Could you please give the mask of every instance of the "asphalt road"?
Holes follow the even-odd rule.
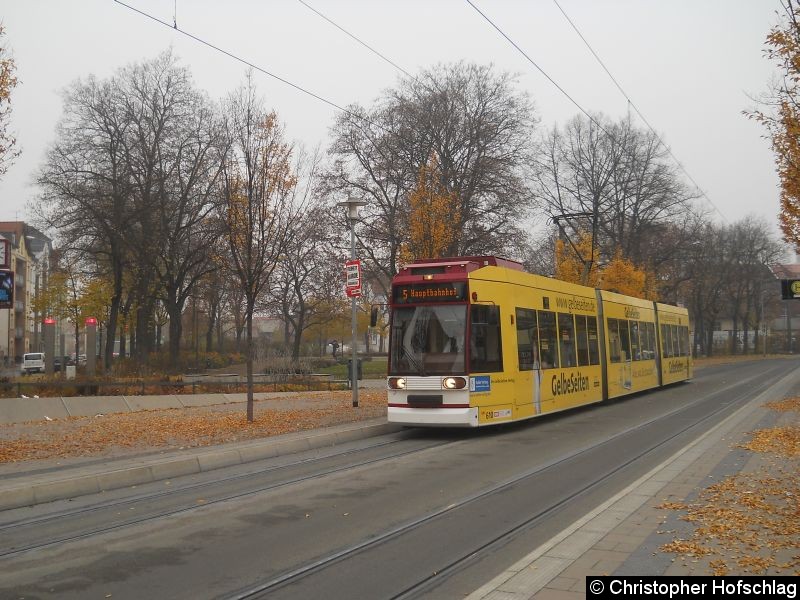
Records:
[[[697,372],[694,382],[503,428],[462,431],[413,430],[341,446],[90,497],[0,513],[0,598],[300,598],[453,598],[468,594],[513,562],[630,483],[796,367],[794,359],[709,367]]]

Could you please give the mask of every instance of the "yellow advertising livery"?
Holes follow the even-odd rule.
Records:
[[[421,260],[405,266],[392,281],[388,384],[388,421],[411,425],[476,427],[526,419],[690,379],[692,375],[688,313],[686,309],[590,288],[524,272],[519,262],[489,256]]]

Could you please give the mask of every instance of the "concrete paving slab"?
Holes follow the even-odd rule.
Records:
[[[168,479],[190,474],[195,474],[200,472],[200,467],[196,456],[189,456],[181,458],[160,462],[153,463],[150,468],[152,480],[156,481]]]
[[[179,409],[185,407],[176,395],[151,395],[147,396],[124,396],[125,400],[132,411],[166,409]]]
[[[217,451],[199,455],[197,458],[199,466],[201,472],[204,472],[219,468],[222,468],[239,464],[244,462],[240,453],[238,450],[225,450],[221,449]]]
[[[225,399],[225,403],[243,403],[247,401],[247,393],[227,393],[223,395]],[[254,395],[254,399],[256,399],[258,395]]]
[[[5,489],[0,489],[0,508],[14,508],[32,505],[36,504],[36,500],[33,486],[18,487]]]
[[[110,490],[147,483],[153,480],[150,466],[146,465],[141,466],[101,473],[96,476],[97,486],[100,490]]]
[[[45,420],[45,416],[55,419],[62,419],[70,416],[60,396],[56,398],[8,398],[0,399],[0,423],[3,424]]]
[[[63,401],[70,416],[93,416],[99,414],[106,414],[126,412],[130,412],[130,408],[123,396],[86,396],[84,397],[64,397]]]
[[[94,475],[86,475],[81,477],[42,482],[33,486],[33,491],[36,503],[44,503],[56,500],[75,497],[88,494],[97,493],[101,491],[98,481],[98,477]]]
[[[221,404],[225,404],[227,402],[224,394],[204,394],[200,394],[182,395],[177,397],[180,403],[185,407],[192,407],[209,406]]]

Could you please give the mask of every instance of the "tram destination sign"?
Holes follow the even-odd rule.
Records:
[[[800,299],[800,280],[796,279],[791,279],[787,280],[781,280],[782,295],[782,299]]]
[[[438,302],[461,302],[467,300],[467,291],[466,282],[439,282],[435,283],[395,285],[394,289],[393,298],[395,304],[404,304]]]

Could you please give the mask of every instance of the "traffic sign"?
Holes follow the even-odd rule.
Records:
[[[800,280],[794,279],[790,280],[783,279],[785,280],[781,280],[782,292],[782,299],[800,299]]]
[[[14,297],[14,272],[4,270],[0,270],[0,309],[10,309],[13,307]]]
[[[361,264],[359,259],[347,261],[345,265],[346,284],[345,289],[347,297],[360,297],[362,290]]]
[[[4,238],[0,238],[0,269],[11,269],[10,241]]]

